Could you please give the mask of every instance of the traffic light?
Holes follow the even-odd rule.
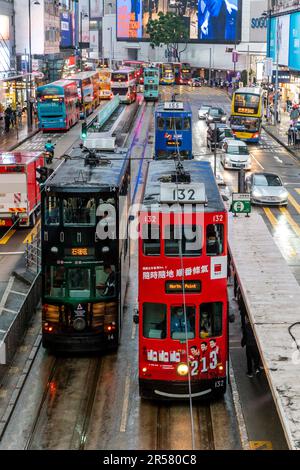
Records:
[[[82,122],[81,137],[82,139],[86,139],[87,135],[87,124],[86,122]]]
[[[55,170],[45,167],[38,167],[40,168],[36,168],[36,172],[41,176],[36,176],[36,181],[41,185],[45,183],[48,178],[53,172]]]

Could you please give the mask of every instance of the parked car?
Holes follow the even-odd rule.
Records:
[[[207,147],[212,148],[214,148],[215,142],[214,129],[218,130],[217,131],[216,139],[217,147],[221,147],[222,143],[223,143],[224,139],[234,139],[234,135],[230,127],[225,123],[212,123],[208,125],[207,134]]]
[[[211,106],[206,104],[202,104],[199,109],[198,112],[198,118],[201,119],[206,119],[207,114]]]
[[[208,124],[214,122],[226,122],[226,115],[225,111],[221,108],[215,107],[211,107],[208,112],[206,116],[206,123]]]
[[[195,78],[191,78],[188,82],[189,85],[193,87],[200,87],[202,86],[201,79],[197,77]]]
[[[226,142],[222,145],[221,162],[225,169],[238,169],[243,168],[246,170],[251,170],[251,157],[246,143],[242,141],[238,140],[230,139],[226,139]]]
[[[288,204],[288,192],[285,188],[281,179],[278,175],[271,173],[259,172],[255,172],[250,175],[246,179],[246,189],[250,194],[252,204],[274,205],[285,206]]]

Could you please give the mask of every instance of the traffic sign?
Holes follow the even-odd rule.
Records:
[[[249,214],[251,211],[251,207],[250,194],[248,193],[232,193],[232,201],[231,210],[234,214],[243,213]]]

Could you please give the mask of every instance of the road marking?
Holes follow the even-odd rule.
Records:
[[[9,295],[14,282],[14,276],[10,276],[8,283],[3,294],[2,298],[0,302],[0,314],[1,316],[2,312],[4,309],[7,299]]]
[[[265,207],[263,207],[263,209],[267,217],[271,223],[273,227],[277,227],[276,226],[278,223],[278,221],[270,209],[271,208]]]
[[[2,245],[6,244],[9,240],[14,234],[16,231],[17,230],[13,229],[11,230],[5,235],[0,239],[0,244]]]
[[[14,310],[9,309],[5,307],[2,307],[3,310],[9,312],[9,313],[18,314],[18,312]]]
[[[299,214],[300,214],[300,205],[290,193],[288,197],[288,198],[291,203]]]
[[[273,449],[272,442],[270,441],[249,441],[250,446],[250,450],[271,450]]]
[[[23,254],[26,252],[24,251],[20,251],[16,252],[0,252],[0,256],[3,255],[16,255]]]
[[[40,227],[40,221],[37,222],[37,223],[32,229],[26,237],[23,242],[24,243],[22,244],[31,243],[34,238],[35,237],[36,237],[38,230]]]
[[[251,155],[251,156],[262,169],[264,170],[264,168],[261,164],[256,158],[253,154],[252,152]]]
[[[300,194],[300,188],[294,188],[297,193]]]
[[[128,365],[127,370],[125,381],[124,397],[123,404],[121,419],[120,430],[120,432],[125,432],[126,430],[128,411],[129,400],[130,384],[130,365]]]
[[[133,340],[135,338],[136,332],[136,327],[137,325],[133,322],[132,328],[132,332],[131,339]]]
[[[25,293],[13,290],[11,290],[11,294],[12,293],[19,295],[26,296],[28,295]]]
[[[291,226],[294,232],[300,237],[300,229],[298,225],[289,213],[287,209],[285,208],[280,207],[280,211],[284,214],[287,220]]]
[[[283,162],[278,156],[274,156],[274,159],[278,161],[278,162],[282,164]]]

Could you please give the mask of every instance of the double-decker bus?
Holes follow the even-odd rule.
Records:
[[[129,241],[127,235],[127,225],[130,200],[130,161],[127,149],[120,149],[116,151],[101,151],[101,159],[94,153],[81,151],[75,157],[62,163],[57,171],[47,181],[42,196],[42,224],[41,229],[42,251],[42,339],[44,347],[56,351],[96,351],[116,348],[119,340],[129,264]]]
[[[154,159],[165,159],[176,158],[179,153],[182,158],[187,159],[193,158],[192,151],[192,112],[189,103],[185,102],[181,102],[171,101],[171,102],[158,103],[155,113],[155,136]]]
[[[157,62],[152,64],[154,65],[154,66],[159,68],[160,74],[160,84],[165,85],[173,85],[175,82],[175,78],[174,71],[172,63],[165,63]]]
[[[144,82],[144,76],[143,78],[144,68],[148,65],[146,62],[142,61],[141,61],[126,60],[122,61],[122,66],[125,67],[134,69],[135,73],[136,83],[139,84],[143,84]]]
[[[144,71],[144,99],[147,101],[157,101],[159,97],[159,68],[153,67],[149,67],[151,68],[145,68]]]
[[[76,81],[78,90],[78,94],[80,99],[81,105],[81,117],[83,118],[91,114],[100,103],[100,88],[99,75],[97,71],[86,71],[77,73],[65,79],[75,81]]]
[[[100,86],[100,99],[111,99],[112,95],[111,88],[111,70],[106,68],[100,68],[98,70]]]
[[[178,166],[175,161],[158,162],[154,161],[149,163],[139,219],[141,230],[139,241],[139,291],[138,295],[139,347],[139,381],[140,395],[145,398],[168,399],[184,399],[190,396],[195,399],[225,392],[228,361],[227,266],[227,213],[219,193],[217,184],[209,162],[195,161],[185,161]]]
[[[251,142],[258,142],[260,137],[261,125],[263,114],[263,107],[264,99],[263,90],[258,87],[244,87],[234,91],[232,98],[230,122],[232,130],[236,138]]]
[[[190,64],[186,63],[175,63],[173,62],[172,64],[174,72],[175,78],[175,83],[178,84],[188,84],[188,82],[192,77],[192,72]]]
[[[136,80],[135,75],[135,71],[130,68],[123,68],[111,72],[111,90],[114,95],[119,94],[120,102],[125,103],[131,103],[135,101],[137,96]]]
[[[63,80],[59,80],[46,85],[41,86],[37,88],[37,107],[39,126],[44,132],[62,130],[67,130],[77,122],[80,118],[80,102],[75,81]]]

